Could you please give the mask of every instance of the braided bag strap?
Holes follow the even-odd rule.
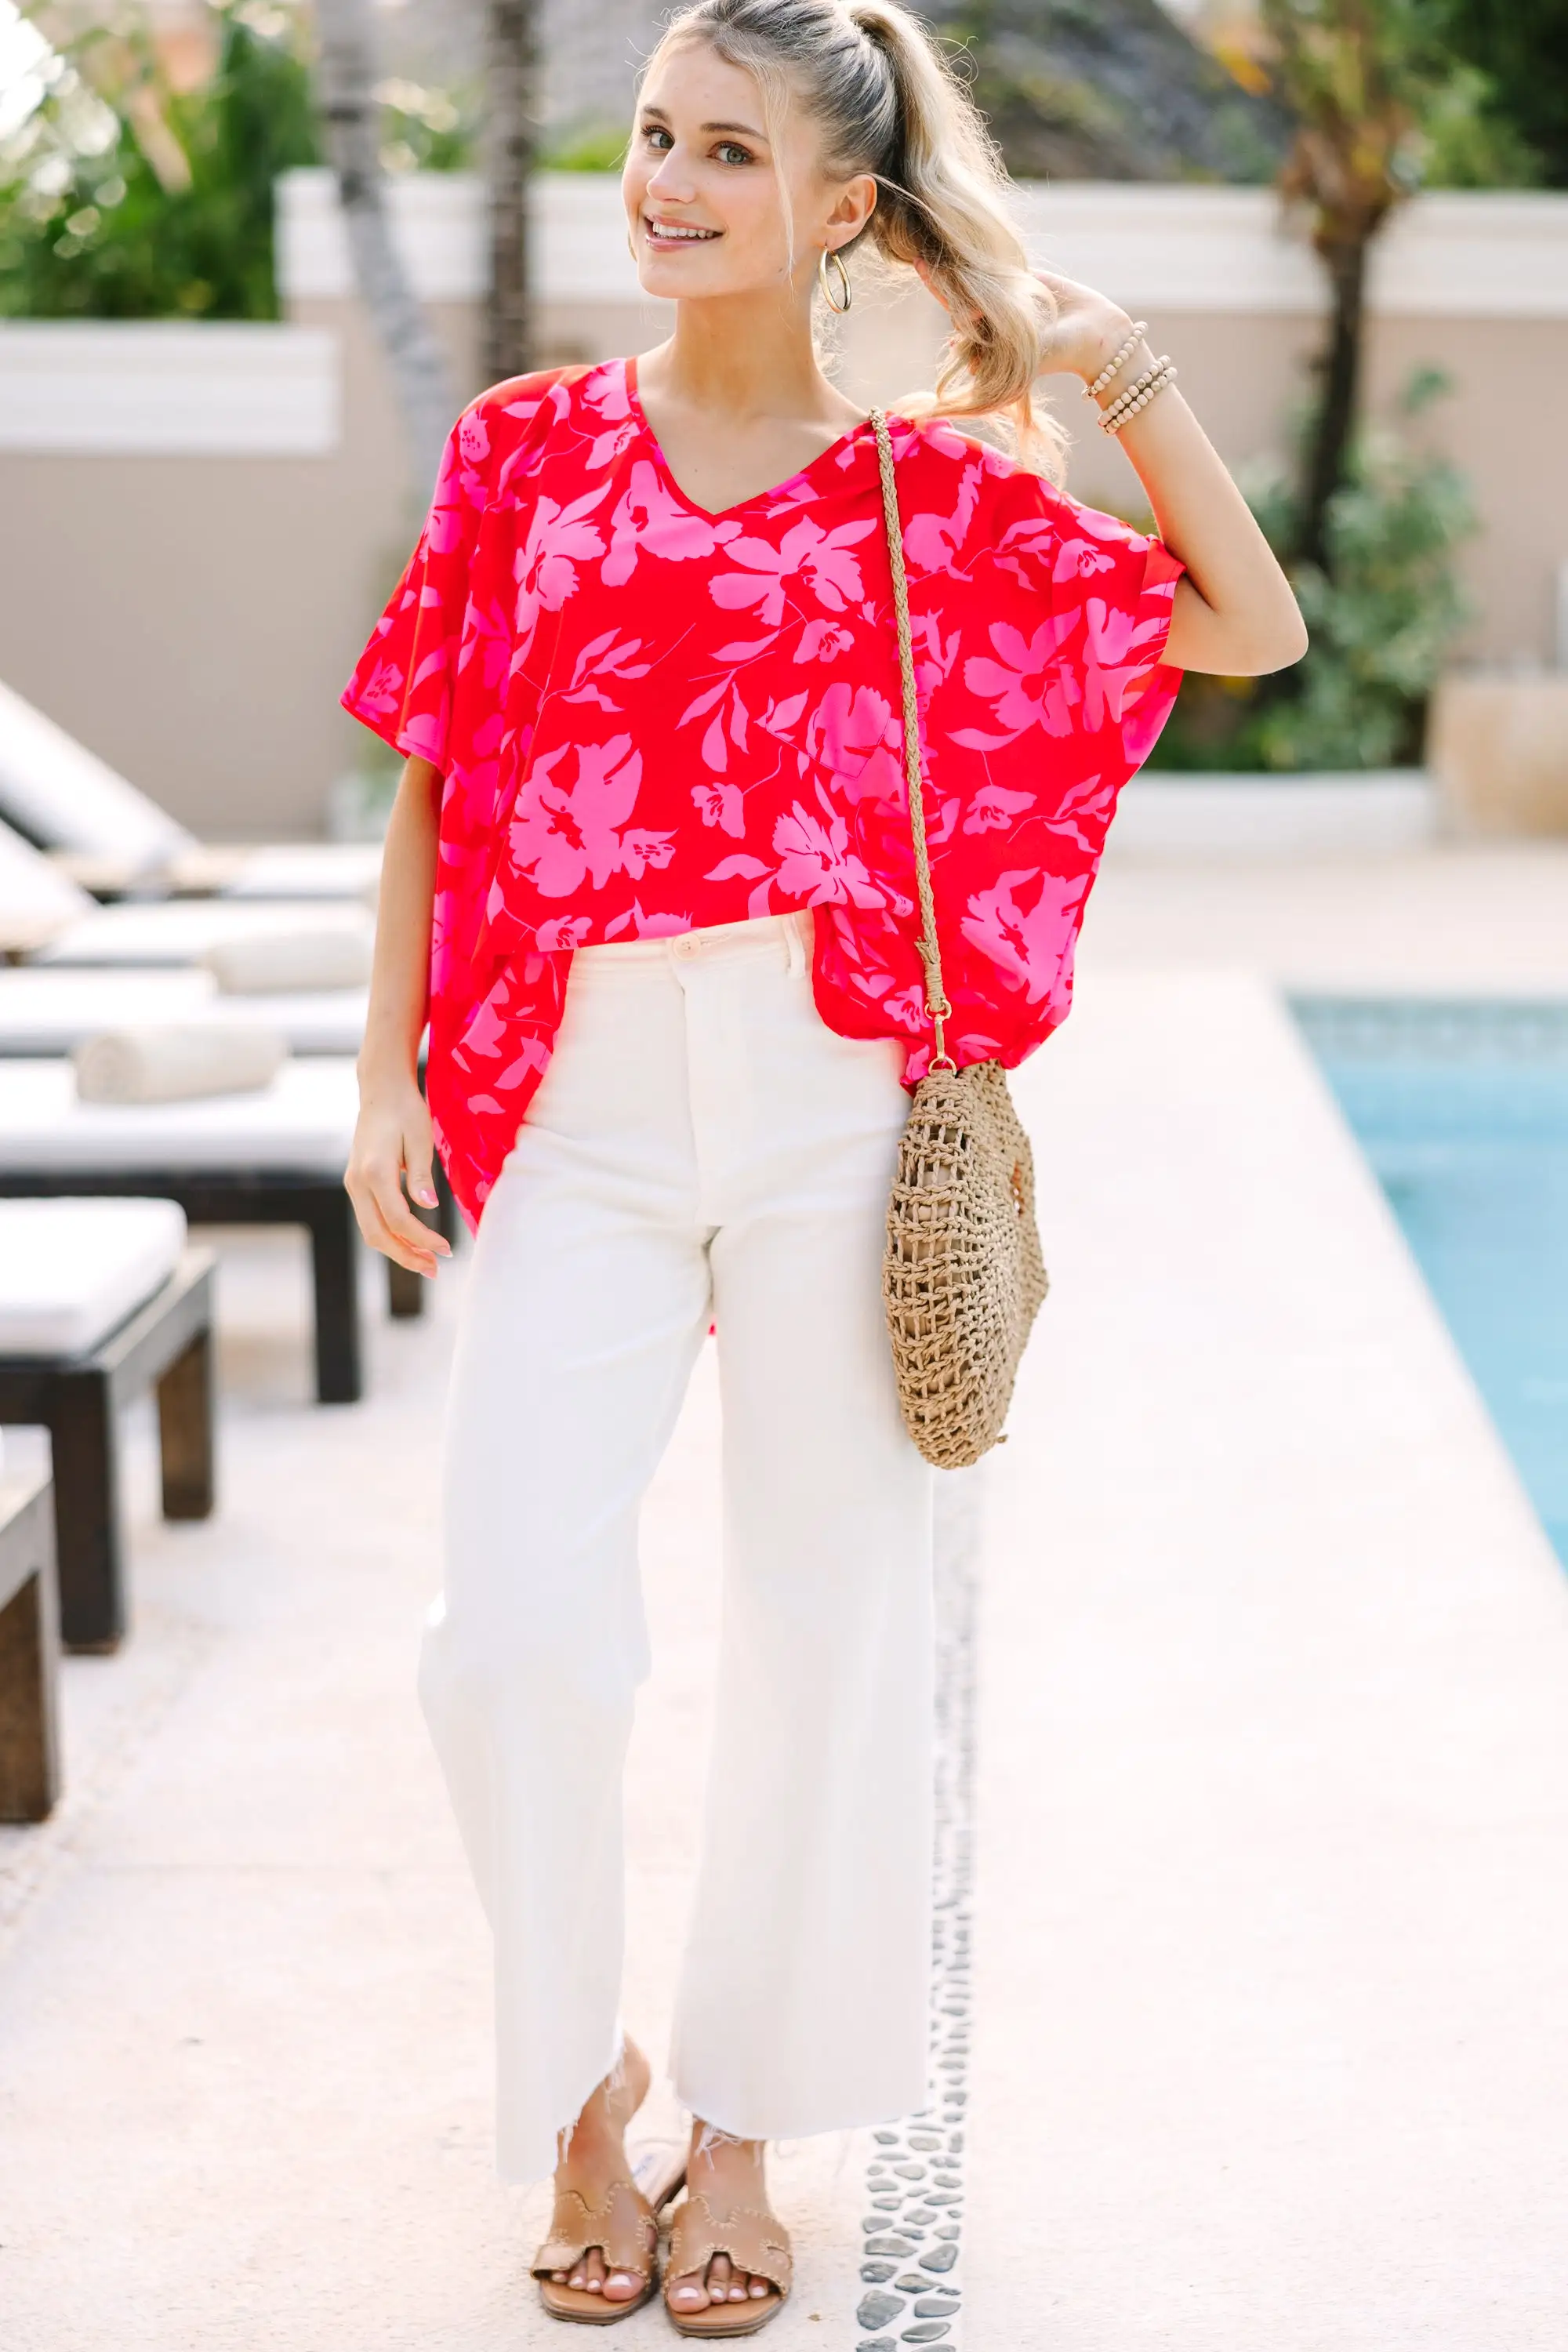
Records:
[[[919,946],[925,974],[925,1008],[934,1028],[934,1055],[909,1105],[889,1202],[881,1282],[900,1409],[910,1435],[927,1460],[942,1468],[971,1465],[1001,1438],[1020,1356],[1047,1283],[1034,1218],[1032,1155],[997,1059],[976,1061],[960,1070],[946,1050],[945,1024],[953,1015],[944,983],[930,867],[911,626],[891,441],[884,415],[873,409],[900,669],[905,770],[921,925]]]
[[[957,1066],[946,1053],[944,1025],[952,1010],[944,988],[926,833],[920,727],[907,582],[894,459],[886,415],[875,407],[868,413],[878,448],[883,514],[891,577],[902,696],[902,734],[907,792],[921,925],[919,945],[926,979],[926,1011],[933,1024],[935,1048],[930,1070],[954,1070]]]

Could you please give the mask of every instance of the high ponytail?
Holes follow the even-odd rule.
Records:
[[[672,19],[658,47],[700,37],[725,61],[752,72],[773,115],[793,96],[819,122],[824,137],[824,169],[836,179],[868,171],[878,181],[879,201],[864,230],[841,254],[868,239],[890,263],[921,268],[953,321],[933,392],[918,404],[927,415],[996,419],[1005,426],[1018,459],[1032,470],[1059,479],[1065,438],[1055,420],[1035,404],[1033,391],[1056,320],[1052,298],[1033,274],[1005,204],[1006,175],[983,121],[942,50],[900,0],[694,0]]]

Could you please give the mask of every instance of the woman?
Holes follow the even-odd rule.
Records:
[[[433,1136],[478,1236],[453,1376],[445,1486],[446,1595],[426,1635],[421,1692],[496,1940],[501,2168],[516,2179],[556,2169],[555,2224],[536,2264],[546,2307],[563,2319],[615,2321],[654,2292],[657,2227],[622,2146],[650,2070],[621,2029],[620,1775],[643,1646],[635,1519],[711,1318],[717,1325],[724,1422],[726,1596],[705,1847],[678,2010],[672,2074],[694,2117],[665,2292],[680,2333],[750,2334],[776,2315],[790,2284],[788,2238],[767,2207],[764,2143],[908,2113],[925,2098],[931,1676],[930,1475],[900,1424],[879,1304],[882,1221],[907,1093],[930,1059],[898,725],[898,673],[873,429],[821,370],[812,337],[814,291],[846,308],[858,247],[917,268],[953,320],[939,394],[891,421],[913,614],[937,899],[957,1057],[1020,1060],[1066,1013],[1075,935],[1118,789],[1154,740],[1183,668],[1259,674],[1299,658],[1305,637],[1289,590],[1225,469],[1124,314],[1085,288],[1029,274],[978,119],[921,28],[891,0],[699,0],[675,20],[648,64],[624,178],[629,231],[643,288],[675,303],[674,334],[640,360],[523,378],[483,394],[458,424],[425,536],[344,699],[408,760],[389,832],[351,1192],[367,1240],[426,1276],[446,1248],[409,1208],[432,1203]],[[1031,393],[1041,373],[1091,386],[1147,488],[1160,540],[1075,507],[1047,481],[1057,447]],[[986,417],[1011,456],[942,420]],[[427,1008],[429,1113],[416,1076]]]

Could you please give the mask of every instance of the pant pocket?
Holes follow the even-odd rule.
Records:
[[[784,919],[787,977],[794,980],[809,978],[814,940],[813,917],[806,913],[786,915]]]

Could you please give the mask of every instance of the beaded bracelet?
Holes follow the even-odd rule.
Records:
[[[1110,384],[1132,354],[1146,331],[1147,320],[1133,321],[1126,341],[1092,383],[1087,383],[1082,387],[1084,398],[1094,398]]]
[[[1127,423],[1175,379],[1178,371],[1167,361],[1163,361],[1156,368],[1151,371],[1131,389],[1100,416],[1101,428],[1112,435],[1120,434]]]
[[[1101,429],[1111,435],[1119,434],[1127,422],[1175,380],[1178,372],[1167,358],[1163,357],[1143,377],[1100,416]]]
[[[1163,355],[1155,360],[1107,404],[1101,413],[1102,417],[1115,417],[1169,365],[1168,357]]]

